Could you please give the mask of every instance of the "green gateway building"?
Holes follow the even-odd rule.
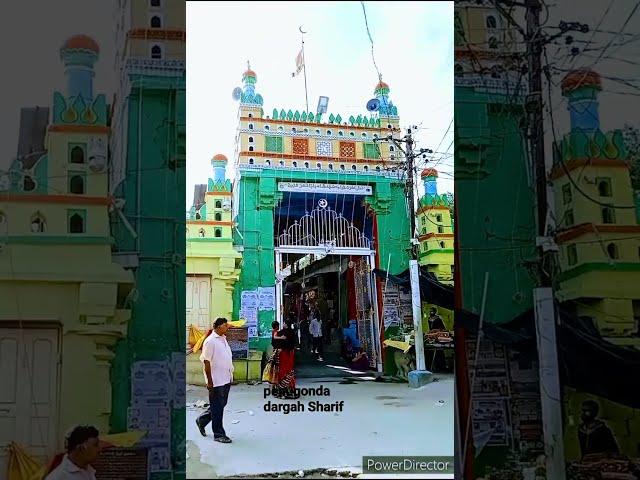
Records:
[[[325,324],[339,327],[367,350],[372,368],[382,371],[393,367],[389,360],[385,364],[382,343],[386,334],[405,320],[384,311],[383,284],[377,281],[372,272],[376,267],[396,274],[408,268],[410,238],[409,215],[405,199],[405,183],[398,169],[401,159],[393,146],[375,139],[400,133],[397,109],[389,98],[389,86],[382,81],[373,90],[379,110],[372,116],[352,116],[348,119],[332,114],[325,120],[322,111],[316,113],[273,109],[271,115],[265,115],[262,96],[255,91],[256,73],[249,69],[243,75],[244,88],[237,95],[240,102],[235,164],[237,173],[234,189],[234,241],[243,258],[242,270],[234,291],[234,319],[242,318],[248,321],[250,348],[265,351],[270,344],[271,324],[275,320],[281,323],[287,318],[306,319],[310,308],[318,308]]]
[[[151,479],[185,478],[184,456],[185,426],[184,388],[175,389],[174,385],[184,385],[185,345],[184,311],[185,243],[184,183],[185,173],[185,13],[183,1],[173,0],[158,2],[125,1],[117,2],[118,40],[116,67],[120,82],[114,101],[111,144],[110,191],[115,199],[111,212],[113,235],[116,241],[114,259],[135,274],[135,289],[126,301],[132,312],[127,338],[117,345],[112,370],[113,398],[112,431],[145,430],[143,445],[149,448]]]

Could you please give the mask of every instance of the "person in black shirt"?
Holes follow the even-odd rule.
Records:
[[[598,404],[592,400],[585,400],[582,405],[582,423],[579,428],[578,435],[582,456],[594,454],[610,454],[615,455],[619,454],[619,447],[611,430],[605,423],[597,418],[599,410]]]

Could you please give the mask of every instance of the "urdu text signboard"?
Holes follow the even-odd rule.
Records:
[[[368,185],[340,184],[314,183],[300,182],[278,182],[278,191],[283,192],[319,193],[332,194],[363,195],[362,196],[372,195],[372,187]]]

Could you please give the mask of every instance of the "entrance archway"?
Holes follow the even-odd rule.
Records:
[[[298,254],[309,259],[330,256],[360,257],[362,261],[358,263],[357,291],[359,295],[356,303],[358,336],[370,359],[372,364],[378,372],[382,372],[382,362],[380,338],[380,316],[378,310],[376,282],[372,272],[375,265],[376,252],[372,249],[371,241],[351,222],[339,213],[329,207],[326,200],[320,199],[317,207],[294,222],[276,238],[275,255],[276,319],[283,326],[284,286],[287,277],[292,274],[293,265],[284,265],[283,258]]]

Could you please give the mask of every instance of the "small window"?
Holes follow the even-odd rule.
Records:
[[[598,190],[599,196],[604,197],[612,197],[611,178],[597,178],[596,181],[598,186]]]
[[[577,250],[576,245],[569,245],[567,248],[567,261],[569,266],[574,266],[577,262]]]
[[[602,215],[602,220],[604,224],[611,224],[615,223],[615,216],[614,209],[610,207],[604,207],[601,209]]]
[[[619,254],[617,245],[615,243],[611,243],[607,245],[607,253],[610,259],[611,259],[615,260],[619,258]]]
[[[162,28],[162,22],[160,17],[156,15],[155,15],[151,17],[150,24],[151,28]]]
[[[279,161],[279,166],[282,167],[286,166],[285,165],[285,162],[282,160]]]
[[[253,130],[254,128],[254,126],[251,122],[248,126],[248,127],[249,130]]]
[[[571,184],[568,183],[562,186],[563,203],[565,204],[565,205],[570,203],[572,200],[572,195]]]
[[[254,137],[250,136],[248,139],[248,141],[249,143],[253,143],[254,141]]]
[[[390,152],[394,152],[395,151],[395,147],[393,146],[389,146],[389,150]]]
[[[332,171],[333,171],[334,167],[332,163],[331,162],[328,166],[328,169]]]
[[[68,229],[69,233],[85,233],[85,219],[83,213],[75,211],[73,212],[69,212],[68,223]]]
[[[151,49],[151,58],[154,59],[162,59],[162,48],[158,45],[153,45]]]
[[[251,113],[249,113],[248,116],[248,118],[253,118],[253,114]]]
[[[388,129],[392,129],[392,125],[390,124],[388,124],[387,127]]]
[[[422,227],[422,230],[421,231],[423,235],[426,234],[426,227]]]
[[[440,241],[439,244],[442,249],[443,249],[447,246],[446,245],[444,241]]]
[[[283,126],[279,126],[278,129],[278,131],[283,132],[284,130]]]
[[[442,214],[437,214],[436,217],[436,221],[438,222],[442,222],[443,220]]]
[[[84,164],[85,160],[85,154],[84,149],[82,146],[76,145],[71,148],[70,153],[70,160],[69,158],[70,163],[77,164]]]
[[[202,227],[199,231],[199,236],[203,238],[205,237],[205,229],[203,228]]]
[[[316,129],[315,132],[316,134],[320,134],[320,130],[318,129]]]
[[[427,224],[426,223],[426,216],[422,216],[421,219],[422,226],[423,225]]]
[[[214,219],[216,220],[214,221],[222,221],[222,214],[220,213],[215,213]]]
[[[219,209],[222,208],[222,201],[220,200],[216,200],[215,203],[215,208]]]
[[[497,22],[495,17],[491,15],[488,15],[486,19],[486,27],[489,29],[493,29],[497,28]]]
[[[85,192],[84,178],[80,175],[72,175],[69,181],[69,192],[73,194],[84,194]]]
[[[36,185],[34,181],[31,176],[27,175],[25,175],[23,179],[23,191],[33,191],[36,187]]]
[[[363,138],[366,138],[367,137],[367,133],[365,132],[363,132],[362,135]]]
[[[304,165],[305,168],[309,168],[309,162],[305,162]]]
[[[265,164],[266,166],[270,166],[271,164],[271,162],[268,158],[266,161],[265,159]]]
[[[249,159],[249,164],[252,165],[254,164],[254,159],[252,158]]]
[[[438,233],[444,233],[444,227],[440,225],[436,228],[438,229]]]
[[[249,151],[252,152],[254,151],[254,146],[249,146]]]
[[[355,132],[352,131],[348,134],[350,134],[350,136],[354,137],[355,136]]]
[[[356,165],[352,165],[351,168],[354,172],[355,171],[357,170],[357,166]]]
[[[159,0],[150,0],[150,6],[153,7],[160,7],[161,5],[161,1]]]
[[[45,231],[46,229],[46,223],[44,217],[39,212],[32,216],[31,221],[31,231],[34,233],[41,233]]]
[[[496,37],[490,37],[488,43],[490,49],[497,49],[498,47],[498,42]]]
[[[322,168],[322,165],[319,161],[316,165],[317,168],[320,169]]]
[[[373,135],[373,138],[378,138],[378,136],[375,132]]]
[[[196,220],[200,220],[201,218],[201,214],[198,212],[196,212],[195,216]]]
[[[265,131],[269,131],[270,130],[270,126],[269,125],[265,125],[264,128]]]
[[[378,172],[378,174],[381,170],[379,166],[376,166],[376,170],[375,168],[376,172]]]
[[[363,165],[363,170],[365,171],[369,171],[369,168],[366,164],[364,167]]]
[[[221,238],[222,236],[222,230],[218,228],[216,230],[215,228],[214,234],[215,238]]]
[[[292,133],[296,133],[297,131],[296,127],[292,127],[291,130]]]
[[[391,154],[390,156],[390,160],[395,160],[395,154]]]
[[[304,128],[303,132],[305,133],[309,133],[309,132],[308,128]]]
[[[328,135],[332,135],[332,131],[331,130],[327,130],[326,134]]]
[[[297,168],[298,167],[298,163],[297,161],[293,161],[292,164],[294,168]]]
[[[344,136],[344,132],[342,131],[338,131],[338,135],[340,136]]]
[[[566,226],[568,227],[574,225],[575,221],[574,217],[573,210],[567,210],[566,215]]]
[[[340,166],[340,170],[345,171],[345,167],[346,168],[344,164],[341,164]]]

